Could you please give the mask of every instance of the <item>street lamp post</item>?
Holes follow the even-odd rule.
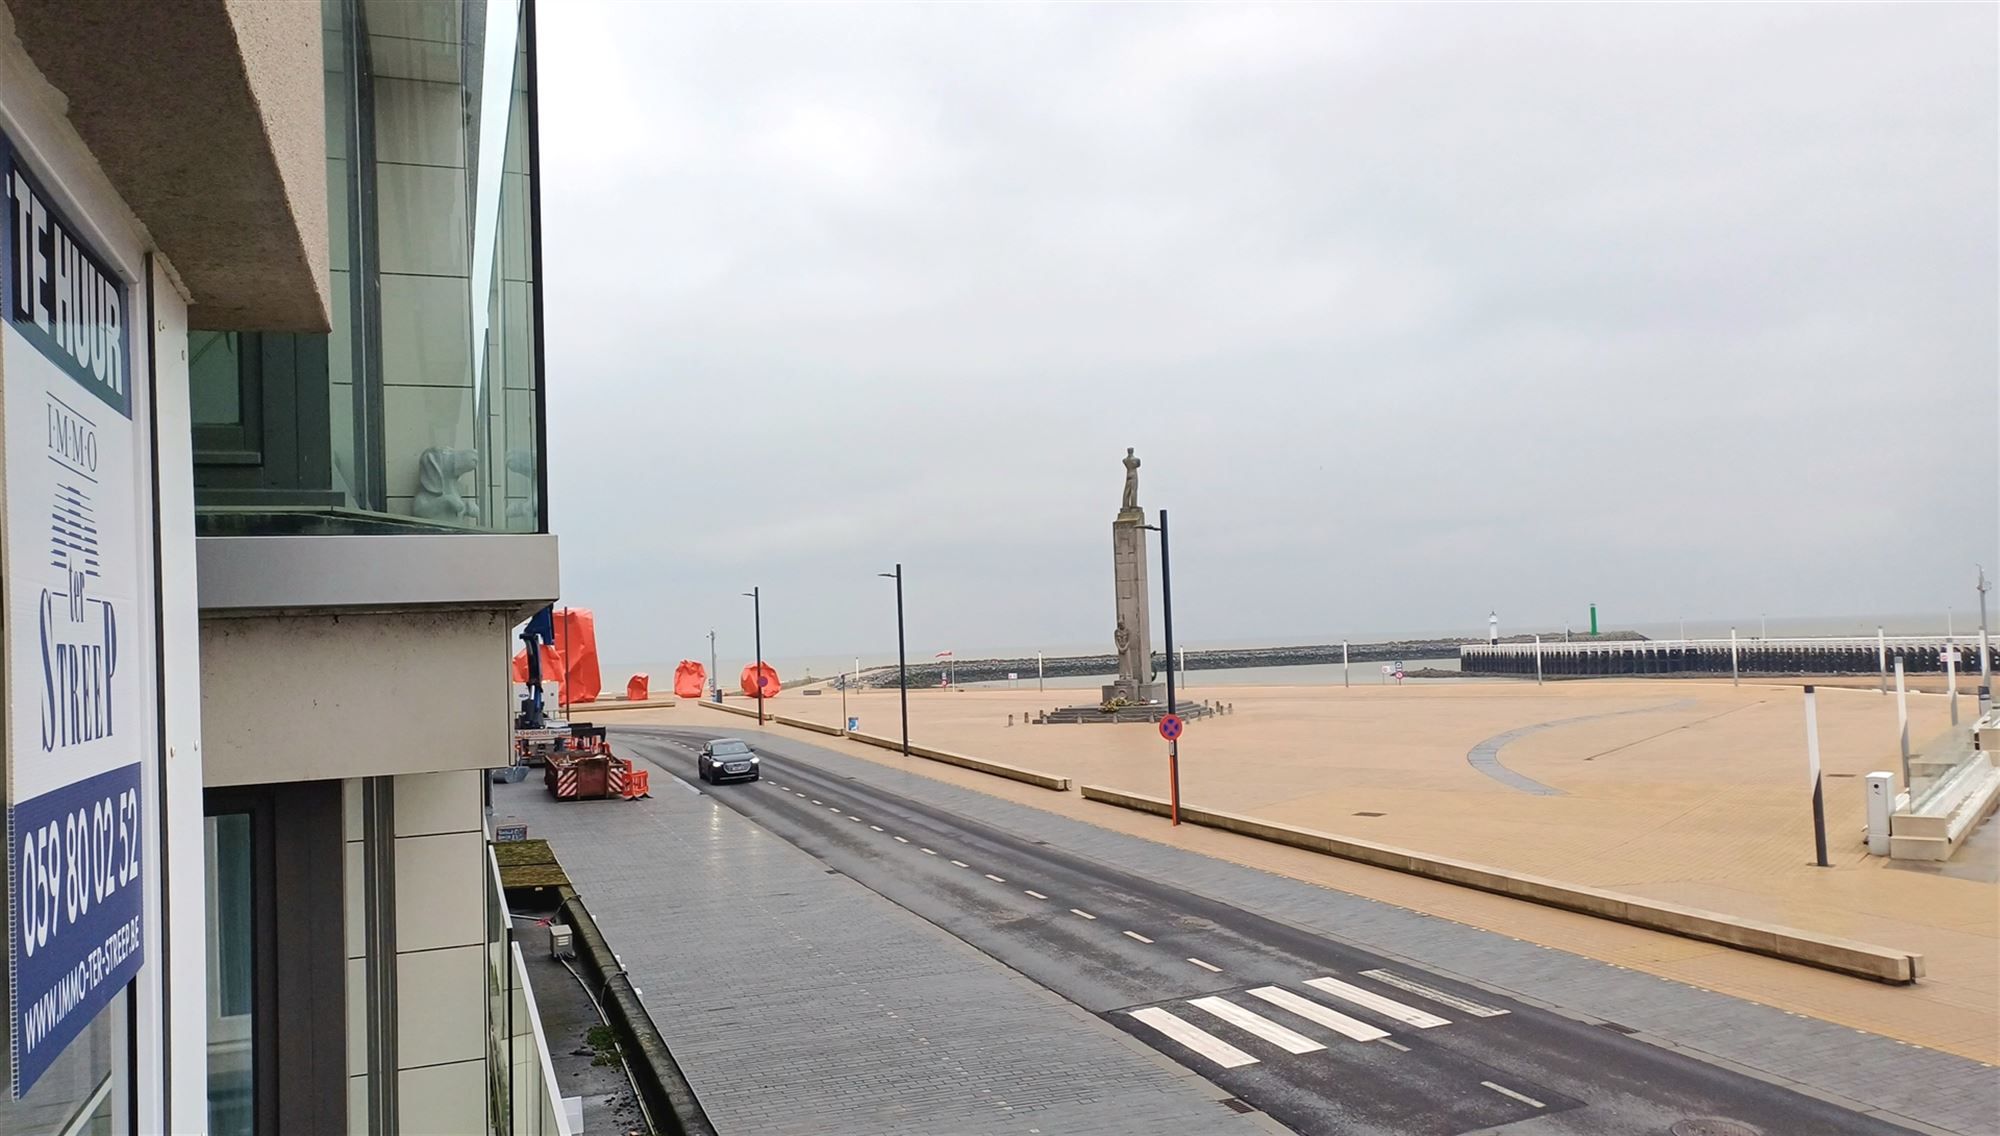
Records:
[[[1161,509],[1159,515],[1159,525],[1143,527],[1157,530],[1160,536],[1166,683],[1169,714],[1177,714],[1175,679],[1175,651],[1172,626],[1170,556],[1168,517],[1167,510]],[[1178,737],[1169,738],[1170,818],[1172,825],[1179,825]]]
[[[708,636],[711,642],[711,660],[710,675],[712,696],[715,702],[721,702],[721,694],[719,665],[717,661],[716,638],[716,631],[712,628]]]
[[[877,573],[884,578],[895,580],[898,632],[899,685],[901,717],[901,752],[907,758],[909,754],[909,746],[907,666],[903,598],[903,579],[901,566],[899,562],[892,573]]]
[[[761,608],[760,587],[753,587],[752,592],[741,594],[753,600],[753,608],[755,663],[753,670],[756,684],[757,710],[758,723],[761,727],[765,723],[764,708],[764,691],[765,687],[764,668],[761,652]]]
[[[1975,565],[1978,574],[1976,588],[1979,597],[1980,611],[1980,643],[1981,683],[1990,689],[1992,683],[1990,666],[1986,594],[1992,587],[1984,575],[1983,566]]]

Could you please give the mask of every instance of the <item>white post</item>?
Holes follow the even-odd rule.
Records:
[[[1870,772],[1866,778],[1866,807],[1868,848],[1871,855],[1884,856],[1889,855],[1891,822],[1894,806],[1894,775],[1887,772]]]
[[[1732,681],[1732,686],[1740,686],[1739,654],[1737,629],[1732,626],[1730,634],[1731,647]]]
[[[1185,676],[1187,672],[1185,653],[1185,646],[1183,644],[1178,646],[1178,657],[1180,673]],[[1184,676],[1183,683],[1185,686],[1186,681]]]
[[[1957,678],[1956,662],[1957,658],[1957,649],[1948,641],[1944,654],[1947,678],[1947,693],[1950,710],[1950,722],[1953,727],[1959,725]]]
[[[1347,641],[1343,640],[1343,687],[1347,688],[1351,686],[1349,668],[1349,645]]]
[[[1536,633],[1534,643],[1536,672],[1538,685],[1543,684],[1543,662],[1540,635]]]
[[[1043,653],[1038,651],[1037,656],[1037,673],[1038,691],[1044,691],[1044,672]]]
[[[1982,626],[1980,633],[1979,647],[1981,667],[1981,685],[1991,689],[1990,661],[1987,629]]]
[[[1886,639],[1882,627],[1878,624],[1878,667],[1880,674],[1880,691],[1883,695],[1887,694],[1888,673],[1886,647]]]
[[[1899,741],[1904,791],[1912,791],[1910,772],[1909,717],[1903,655],[1897,654],[1894,664],[1895,684],[1898,704]]]
[[[1826,841],[1821,769],[1814,688],[1806,685],[1804,692],[1809,775],[1817,861],[1819,867],[1829,867]]]

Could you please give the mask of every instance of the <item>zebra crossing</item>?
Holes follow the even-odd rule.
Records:
[[[1261,1062],[1254,1052],[1260,1042],[1294,1056],[1326,1051],[1329,1045],[1303,1030],[1313,1026],[1334,1034],[1331,1044],[1382,1042],[1400,1050],[1385,1026],[1427,1030],[1451,1025],[1453,1020],[1431,1010],[1326,974],[1296,980],[1294,989],[1275,984],[1243,989],[1231,996],[1209,995],[1127,1011],[1131,1018],[1179,1047],[1223,1069],[1233,1069]],[[1359,975],[1398,991],[1403,996],[1479,1019],[1505,1016],[1509,1011],[1445,991],[1390,970],[1375,968]],[[1243,1003],[1254,998],[1256,1009]]]

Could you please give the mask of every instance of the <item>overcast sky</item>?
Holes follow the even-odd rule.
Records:
[[[1990,5],[774,6],[563,3],[541,7],[542,175],[552,522],[562,541],[565,601],[596,609],[605,659],[653,662],[700,654],[714,625],[726,656],[749,656],[749,587],[763,587],[767,658],[894,652],[890,566],[905,564],[912,651],[1099,644],[1114,627],[1109,539],[1127,445],[1142,457],[1141,504],[1172,512],[1177,632],[1187,641],[1321,641],[1351,633],[1479,628],[1496,608],[1511,629],[1557,628],[1599,602],[1608,622],[1972,609],[1972,562],[2000,568],[2000,164],[1996,8]]]

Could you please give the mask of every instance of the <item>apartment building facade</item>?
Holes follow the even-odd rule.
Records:
[[[557,595],[557,553],[546,515],[532,0],[187,0],[174,4],[0,0],[0,154],[9,206],[0,247],[0,420],[4,420],[0,581],[4,581],[9,1093],[0,1104],[0,1133],[449,1133],[562,1131],[487,844],[484,771],[506,751],[511,627]]]

